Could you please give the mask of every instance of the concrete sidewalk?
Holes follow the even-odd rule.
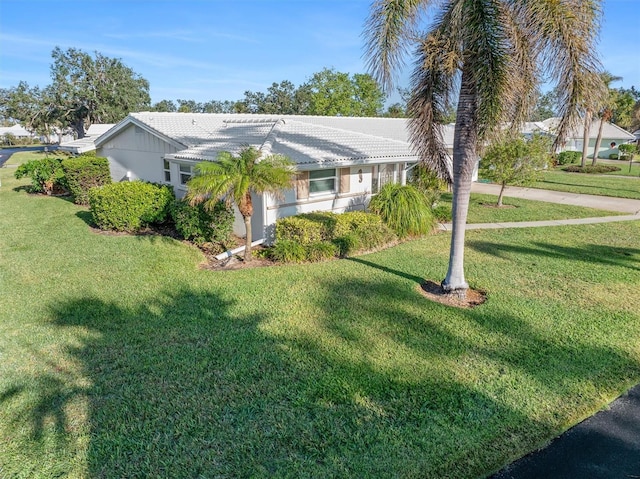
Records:
[[[621,215],[573,219],[492,223],[466,224],[466,230],[483,229],[520,228],[591,224],[640,220],[640,200],[560,192],[532,188],[512,187],[507,187],[503,196],[539,201],[588,207],[607,211],[628,213]],[[500,185],[485,183],[473,183],[471,192],[476,193],[498,195],[500,190]],[[440,230],[449,231],[453,228],[450,223],[438,225]]]
[[[562,192],[532,188],[506,186],[504,196],[532,200],[572,205],[632,214],[640,214],[640,200],[592,195]],[[498,195],[500,190],[500,185],[487,183],[480,183],[476,182],[472,184],[472,193],[478,193]]]

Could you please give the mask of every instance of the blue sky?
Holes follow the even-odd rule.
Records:
[[[98,51],[107,56],[121,58],[124,63],[149,81],[152,103],[162,99],[233,100],[242,98],[244,90],[263,91],[273,82],[290,80],[297,86],[324,67],[332,67],[339,71],[354,73],[364,72],[362,30],[370,5],[368,0],[30,0],[0,0],[0,88],[15,86],[21,79],[32,85],[46,86],[50,81],[51,52],[56,45],[64,49],[75,47],[89,52]],[[599,52],[605,69],[624,80],[611,86],[640,87],[640,0],[604,0],[604,24],[600,35]],[[407,67],[399,82],[405,83],[411,68]]]

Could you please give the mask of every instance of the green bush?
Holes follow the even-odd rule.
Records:
[[[306,260],[313,262],[317,262],[324,261],[337,256],[339,251],[337,246],[331,242],[325,241],[316,242],[310,243],[306,246]]]
[[[177,232],[184,238],[198,245],[206,243],[216,243],[222,246],[226,245],[230,240],[232,235],[234,219],[234,215],[233,210],[221,201],[217,202],[211,211],[207,210],[202,203],[192,206],[186,200],[179,200],[174,203],[171,213]]]
[[[29,161],[20,165],[16,170],[14,174],[16,179],[20,179],[24,177],[29,177],[31,181],[30,191],[36,193],[45,193],[49,195],[57,191],[66,190],[66,181],[61,158],[44,158]]]
[[[353,211],[340,214],[329,212],[316,212],[279,219],[276,224],[276,244],[281,241],[293,241],[304,247],[319,248],[318,243],[331,243],[335,246],[332,249],[333,255],[345,256],[359,251],[377,248],[385,245],[395,240],[396,236],[383,222],[378,215],[361,211]],[[306,258],[312,261],[320,260],[309,257],[313,253],[309,253]],[[321,246],[328,251],[329,246]]]
[[[576,163],[580,161],[582,157],[582,153],[577,151],[562,151],[557,156],[556,161],[558,165],[566,165]]]
[[[161,223],[166,220],[175,197],[170,186],[135,181],[109,184],[89,190],[89,201],[90,209],[94,222],[100,229],[120,231],[135,232],[150,224]]]
[[[618,154],[613,153],[609,155],[609,159],[612,160],[617,160],[619,159]]]
[[[91,188],[105,185],[111,183],[111,179],[109,165],[107,158],[84,154],[77,157],[68,158],[62,161],[62,167],[64,171],[68,188],[73,197],[76,204],[87,205],[89,201],[88,193]]]
[[[620,152],[619,158],[622,160],[628,160],[626,161],[632,160],[634,155],[638,152],[638,150],[635,144],[621,144],[619,147],[619,154]]]
[[[376,196],[369,203],[369,210],[381,216],[382,220],[401,238],[409,236],[423,235],[432,231],[435,222],[429,205],[424,195],[414,187],[410,185],[405,186],[389,183],[384,186]]]
[[[610,165],[594,165],[596,166],[588,165],[582,167],[578,165],[570,165],[562,169],[565,171],[570,172],[593,174],[605,173],[622,170],[619,167]]]
[[[339,256],[344,257],[349,256],[356,253],[361,249],[361,245],[359,235],[354,232],[349,233],[334,239],[333,242],[338,249]]]
[[[288,240],[295,241],[302,245],[327,240],[329,236],[325,219],[321,213],[312,213],[310,214],[293,216],[280,219],[276,221],[276,240]]]
[[[427,203],[431,206],[438,202],[443,192],[447,190],[447,183],[436,175],[435,171],[434,171],[423,164],[419,163],[410,170],[409,184],[415,187],[425,195]]]
[[[285,240],[278,240],[271,249],[271,258],[277,261],[288,263],[300,263],[305,261],[307,257],[307,250],[302,244],[294,240]]]

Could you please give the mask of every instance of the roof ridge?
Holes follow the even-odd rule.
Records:
[[[265,156],[270,156],[273,145],[283,125],[286,123],[284,119],[281,118],[274,123],[271,129],[267,134],[264,141],[259,149]]]
[[[320,128],[330,130],[343,132],[344,133],[356,135],[369,138],[373,138],[379,140],[383,140],[403,145],[411,145],[411,142],[407,142],[373,134],[356,131],[349,129],[341,128],[332,126],[328,126],[315,123],[301,121],[295,120],[289,120],[292,122],[296,122],[312,126],[315,128]],[[369,117],[348,117],[351,118],[371,118]]]

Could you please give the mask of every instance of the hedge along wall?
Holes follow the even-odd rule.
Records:
[[[76,204],[89,205],[89,189],[111,183],[111,180],[108,159],[103,157],[97,157],[93,155],[82,155],[77,157],[63,160],[62,166],[65,173],[67,188],[72,195]]]
[[[89,190],[89,201],[90,209],[94,222],[100,229],[131,232],[136,232],[150,224],[164,222],[167,218],[175,198],[172,187],[165,185],[160,185],[139,181],[129,182],[113,183]]]

